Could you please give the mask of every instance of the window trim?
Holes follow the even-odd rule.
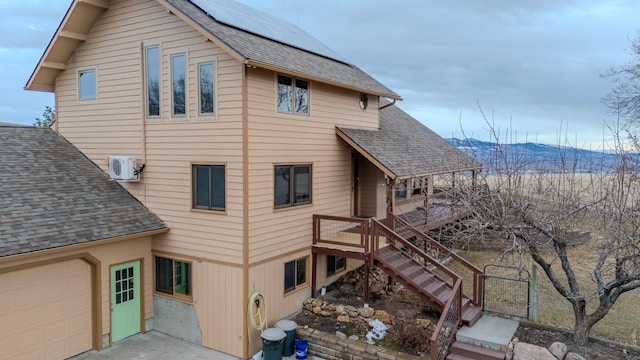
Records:
[[[193,288],[194,280],[193,261],[175,257],[158,254],[153,254],[153,294],[159,296],[187,302],[193,302]],[[158,280],[158,274],[157,259],[159,258],[171,260],[172,264],[172,281],[173,279],[172,288],[172,293],[165,292],[157,290]],[[188,276],[189,288],[189,294],[181,294],[175,292],[176,282],[175,284],[176,274],[176,270],[175,263],[177,262],[183,263],[189,265],[189,272]]]
[[[326,255],[326,266],[327,270],[326,275],[327,278],[331,276],[333,276],[347,269],[347,259],[346,257],[330,255]],[[333,264],[334,262],[333,270],[332,268],[330,272],[329,265],[330,264],[329,260],[330,256],[334,258]],[[343,264],[340,268],[335,265],[338,263],[338,259],[342,259]]]
[[[98,70],[97,66],[88,66],[82,67],[77,69],[76,75],[77,79],[76,83],[77,85],[77,100],[82,103],[97,103],[98,99]],[[94,91],[95,95],[92,97],[85,97],[87,98],[82,97],[82,92],[81,77],[83,73],[90,73],[93,72],[95,80],[94,81]]]
[[[170,86],[169,93],[170,91],[171,116],[173,118],[187,118],[189,111],[188,103],[189,99],[188,92],[188,73],[189,65],[188,61],[187,52],[186,51],[182,52],[171,53],[169,61],[170,73]],[[184,73],[184,114],[179,114],[175,112],[176,108],[175,100],[176,100],[174,92],[174,80],[175,82],[174,74],[175,70],[174,59],[178,57],[184,57],[184,68],[182,69]]]
[[[151,43],[143,45],[143,76],[144,98],[144,113],[146,119],[160,119],[162,116],[162,55],[162,49],[160,43]],[[149,63],[149,57],[148,50],[156,47],[158,51],[158,71],[157,75],[158,79],[158,115],[151,115],[149,109],[150,104],[149,99],[150,94],[149,87],[149,76],[150,70],[148,65]]]
[[[275,73],[275,108],[277,113],[282,114],[305,116],[310,116],[311,110],[310,100],[311,98],[311,81],[307,79],[299,78],[285,74]],[[290,87],[292,92],[291,101],[290,105],[292,110],[288,111],[280,110],[279,105],[279,91],[280,77],[285,77],[291,79]],[[307,100],[306,102],[307,110],[306,112],[300,112],[295,110],[295,93],[297,88],[296,85],[297,81],[302,81],[306,82]]]
[[[303,288],[308,287],[309,281],[309,257],[308,255],[296,258],[290,260],[283,263],[283,291],[285,295],[292,293]],[[289,263],[294,263],[294,283],[293,287],[287,288],[286,285],[287,270],[286,268]],[[298,282],[298,272],[299,268],[298,263],[304,259],[305,264],[304,277],[304,282]]]
[[[218,73],[217,58],[210,59],[204,59],[200,61],[196,62],[197,82],[197,96],[198,116],[209,118],[213,117],[217,117],[218,112],[217,95],[218,91],[217,84]],[[201,66],[210,64],[213,68],[212,75],[212,86],[213,96],[212,103],[213,111],[206,113],[202,112],[201,73]]]
[[[203,163],[199,162],[197,163],[193,162],[190,164],[191,170],[191,211],[200,211],[208,213],[215,213],[222,214],[226,213],[228,201],[227,202],[228,190],[227,186],[228,184],[227,177],[228,179],[227,164],[225,163]],[[224,171],[224,208],[219,208],[199,206],[196,205],[197,196],[196,192],[197,190],[196,186],[196,182],[197,178],[195,172],[198,166],[218,167],[222,167]]]
[[[313,163],[299,163],[301,164],[293,163],[289,163],[287,164],[273,164],[273,177],[272,175],[273,183],[273,205],[276,210],[280,209],[284,209],[291,208],[313,204]],[[289,187],[289,202],[285,204],[276,205],[276,167],[289,167],[290,179],[296,179],[293,176],[293,172],[296,167],[308,167],[309,171],[309,200],[305,202],[297,203],[295,201],[295,182],[292,180],[290,180]]]

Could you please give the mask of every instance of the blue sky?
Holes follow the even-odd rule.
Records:
[[[557,143],[559,138],[567,136],[572,144],[582,147],[602,148],[603,122],[615,119],[599,101],[612,86],[598,74],[630,60],[628,50],[631,39],[638,36],[640,11],[639,1],[551,0],[466,0],[446,1],[424,0],[399,0],[395,2],[376,0],[323,1],[307,0],[240,0],[244,3],[294,23],[401,95],[405,100],[398,105],[444,137],[462,136],[462,130],[468,136],[488,140],[487,126],[479,110],[478,103],[501,135],[511,134],[513,140]],[[0,0],[0,61],[3,80],[0,84],[0,122],[32,123],[45,107],[54,103],[53,94],[23,91],[23,88],[69,5],[71,0]]]

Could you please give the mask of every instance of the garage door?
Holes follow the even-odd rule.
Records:
[[[91,349],[91,314],[91,273],[89,264],[81,260],[73,260],[0,274],[0,359],[62,359]]]

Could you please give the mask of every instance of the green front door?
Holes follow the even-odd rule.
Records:
[[[141,302],[140,265],[139,261],[136,261],[111,267],[111,341],[115,342],[124,338],[140,332],[141,328]]]

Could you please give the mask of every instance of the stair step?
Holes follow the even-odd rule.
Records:
[[[474,325],[476,321],[482,317],[482,308],[479,306],[477,306],[470,304],[468,306],[463,308],[462,311],[462,318],[464,323],[466,323],[470,327]]]
[[[440,280],[434,280],[433,282],[423,289],[427,292],[431,294],[435,294],[435,292],[444,287],[446,287],[446,283]]]
[[[450,350],[451,354],[457,355],[477,360],[500,360],[504,359],[505,352],[496,350],[457,341],[451,345]]]
[[[446,360],[477,360],[477,359],[464,356],[456,354],[451,354],[451,353],[447,355]]]

